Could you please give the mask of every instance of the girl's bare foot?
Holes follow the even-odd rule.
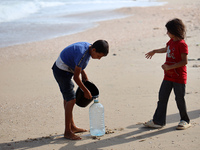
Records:
[[[81,137],[78,136],[71,132],[66,132],[64,135],[64,136],[66,139],[75,140],[81,140]]]

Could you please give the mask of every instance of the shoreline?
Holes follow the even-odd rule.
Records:
[[[180,0],[176,1],[168,0],[167,6],[142,8],[124,8],[117,11],[127,14],[135,14],[126,18],[99,22],[99,26],[80,33],[75,34],[42,41],[0,48],[0,70],[1,68],[0,88],[1,92],[0,97],[0,148],[5,149],[54,149],[71,149],[82,150],[86,149],[90,150],[99,149],[109,150],[134,149],[138,150],[143,149],[166,150],[195,149],[199,149],[200,119],[199,98],[200,94],[199,90],[200,80],[199,76],[200,70],[199,51],[200,27],[199,11],[200,2],[195,0],[191,3],[186,0],[182,1]],[[74,141],[63,139],[64,123],[64,114],[62,97],[52,74],[51,67],[63,48],[72,43],[79,41],[93,42],[98,39],[104,39],[108,41],[110,45],[110,51],[109,55],[99,61],[95,60],[91,60],[86,70],[89,79],[95,83],[100,91],[99,101],[104,105],[105,113],[105,121],[106,129],[110,131],[102,137],[93,139],[88,132],[79,135],[83,138],[81,141]],[[168,106],[167,123],[166,128],[159,130],[152,130],[143,128],[142,123],[151,119],[156,107],[158,92],[163,76],[163,72],[161,66],[165,59],[165,55],[156,55],[150,60],[144,59],[144,54],[153,49],[163,47],[169,39],[166,34],[165,23],[175,17],[181,18],[186,25],[187,29],[187,35],[186,42],[189,46],[188,65],[188,81],[185,96],[189,115],[191,120],[192,127],[183,131],[179,131],[175,130],[180,118],[175,104],[173,91],[170,97]],[[89,129],[89,107],[83,108],[74,106],[74,115],[75,123],[82,128]]]
[[[115,14],[119,14],[123,15],[122,18],[113,19],[109,20],[101,21],[96,22],[95,24],[99,24],[95,26],[87,29],[83,31],[77,32],[79,33],[74,33],[57,37],[44,40],[25,43],[7,46],[5,47],[0,47],[1,57],[3,56],[8,57],[6,56],[10,54],[5,54],[8,52],[3,52],[4,50],[11,49],[15,47],[17,47],[17,48],[24,45],[26,46],[27,45],[45,43],[49,41],[58,41],[58,39],[66,39],[69,37],[81,36],[86,32],[88,32],[92,34],[90,31],[95,31],[95,29],[99,30],[98,27],[105,23],[109,24],[111,22],[120,23],[120,20],[128,20],[128,18],[133,18],[136,16],[137,16],[137,20],[139,20],[139,17],[138,17],[140,14],[136,12],[139,12],[141,8],[141,10],[153,10],[157,8],[161,10],[166,9],[162,12],[166,13],[171,11],[170,10],[176,8],[172,8],[170,4],[169,3],[172,3],[176,4],[178,2],[173,2],[172,0],[168,0],[168,3],[162,6],[141,7],[131,7],[123,8],[112,11],[109,11]],[[154,31],[164,32],[163,33],[164,35],[166,31],[164,27],[166,20],[169,20],[173,18],[173,17],[168,18],[164,19],[163,16],[161,16],[163,20],[162,19],[163,23],[162,26],[158,26],[152,27],[153,29],[152,33]],[[183,18],[183,20],[186,25],[186,26],[188,30],[188,27],[194,30],[198,29],[198,25],[193,25],[192,21],[188,20],[189,15],[183,15],[185,19],[185,21]],[[193,16],[196,16],[195,12],[192,12],[190,13],[188,8],[186,8],[186,11]],[[22,50],[20,48],[19,55],[27,55],[28,57],[28,54],[24,54],[27,52],[22,52]],[[180,5],[177,9],[179,15],[181,12],[182,6]],[[147,36],[143,30],[143,32],[144,34],[137,40],[141,40],[144,36],[146,38]],[[142,17],[140,20],[141,25],[144,27],[142,23],[143,20],[145,24],[145,21]],[[188,5],[187,1],[182,1],[183,5]],[[196,23],[194,24],[198,24],[199,23],[198,20],[192,20]],[[146,15],[147,14],[148,16],[148,12],[144,11]],[[172,13],[169,15],[174,15],[173,10]],[[130,31],[135,31],[137,34],[137,30],[132,30]],[[18,52],[14,52],[14,53],[16,56]],[[158,0],[160,1],[167,2],[164,0]],[[38,51],[36,51],[34,55],[38,53]],[[153,14],[155,18],[156,15],[157,14]],[[160,21],[156,20],[158,24],[160,23],[158,22]],[[190,35],[187,34],[189,38],[190,38]],[[182,16],[180,15],[176,17]],[[127,30],[128,32],[131,30]],[[132,39],[128,39],[129,41]],[[7,53],[11,53],[13,52],[9,52]],[[156,36],[156,33],[155,35],[152,36]],[[169,7],[169,8],[166,7],[170,6]],[[120,31],[115,31],[118,32]],[[81,40],[76,40],[79,41]],[[30,52],[33,53],[35,52]]]
[[[64,21],[67,23],[52,24],[54,23],[48,24],[43,24],[45,23],[37,24],[39,23],[33,24],[34,23],[21,24],[17,22],[15,23],[14,22],[2,23],[2,28],[7,28],[6,31],[1,31],[3,32],[1,33],[5,35],[5,42],[3,38],[0,44],[0,48],[3,48],[13,46],[30,43],[43,41],[71,35],[86,31],[93,28],[97,27],[101,21],[113,20],[114,19],[119,19],[127,17],[127,15],[118,12],[114,10],[108,10],[104,11],[98,11],[92,12],[92,14],[89,12],[78,14],[67,15],[65,16],[66,20]],[[13,28],[13,24],[20,24],[14,27]],[[8,42],[7,39],[11,39]],[[6,35],[7,32],[10,34]],[[14,37],[19,37],[17,38],[12,38]],[[8,28],[10,28],[9,32]],[[22,34],[19,33],[21,32]]]
[[[40,16],[40,14],[37,18],[37,12],[36,14],[31,17],[24,18],[17,20],[12,21],[14,22],[2,22],[0,25],[1,29],[0,40],[0,47],[2,48],[4,47],[17,45],[46,40],[55,38],[74,34],[87,31],[89,29],[94,28],[98,26],[98,22],[116,19],[119,19],[127,17],[125,14],[120,13],[117,11],[119,6],[117,6],[113,8],[111,7],[106,8],[108,9],[98,9],[96,10],[94,9],[82,12],[69,14],[65,14],[61,15],[62,13],[57,15],[57,17],[53,18],[55,17],[49,18],[47,15],[45,19],[44,17],[46,16]],[[163,4],[158,4],[156,3],[161,3],[163,2],[143,2],[145,3],[139,2],[141,3],[137,2],[136,3],[132,2],[132,6],[134,4],[136,5],[132,7],[152,7],[153,3],[156,6],[165,5]],[[126,4],[119,7],[125,8]],[[149,6],[145,6],[148,4],[149,3]],[[141,6],[137,5],[140,4]]]

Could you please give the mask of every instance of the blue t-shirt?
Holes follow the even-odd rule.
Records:
[[[75,66],[81,67],[83,71],[83,69],[85,69],[90,59],[91,55],[89,53],[89,47],[91,44],[87,42],[78,42],[73,44],[72,44],[67,47],[60,53],[60,57],[64,63],[70,67],[70,68],[74,70],[75,68]]]

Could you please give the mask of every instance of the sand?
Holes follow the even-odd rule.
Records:
[[[200,95],[200,15],[200,2],[197,0],[190,2],[186,0],[167,0],[168,4],[159,7],[137,8],[124,8],[116,11],[132,15],[126,18],[100,22],[98,26],[83,32],[71,35],[43,41],[30,43],[2,48],[0,48],[0,130],[0,149],[5,150],[15,149],[20,150],[24,149],[41,150],[115,150],[148,150],[152,149],[157,150],[167,150],[171,149],[176,150],[197,150],[200,146],[200,103],[199,99]],[[86,70],[90,81],[94,82],[100,91],[99,101],[104,105],[105,111],[105,123],[107,131],[103,137],[92,138],[89,132],[79,134],[83,139],[79,141],[72,141],[63,138],[64,126],[64,117],[63,100],[52,74],[51,67],[54,62],[63,48],[72,43],[80,41],[84,41],[93,42],[98,39],[106,39],[110,44],[110,52],[108,56],[100,60],[91,60]],[[165,25],[167,21],[176,17],[181,18],[187,27],[187,35],[186,42],[189,46],[188,65],[188,80],[186,88],[186,100],[188,112],[192,124],[191,128],[181,131],[177,131],[176,127],[180,119],[173,92],[170,97],[168,105],[167,118],[167,125],[162,129],[156,129],[154,130],[143,127],[142,123],[151,119],[156,108],[158,93],[163,77],[163,73],[161,66],[165,60],[165,54],[157,54],[150,60],[145,59],[144,54],[149,51],[158,48],[164,47],[166,43],[169,39],[166,33]],[[83,108],[76,106],[74,108],[74,119],[77,126],[84,128],[89,129],[89,107]]]

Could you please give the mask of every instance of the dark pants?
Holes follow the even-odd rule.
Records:
[[[189,123],[190,122],[189,118],[187,114],[186,106],[184,97],[185,95],[185,84],[182,84],[169,81],[163,80],[163,81],[160,88],[159,95],[159,100],[157,104],[157,108],[153,117],[153,121],[155,124],[162,125],[162,126],[166,124],[166,118],[167,106],[170,94],[173,88],[175,94],[175,98],[177,106],[178,107],[181,119],[179,120],[183,120]]]

